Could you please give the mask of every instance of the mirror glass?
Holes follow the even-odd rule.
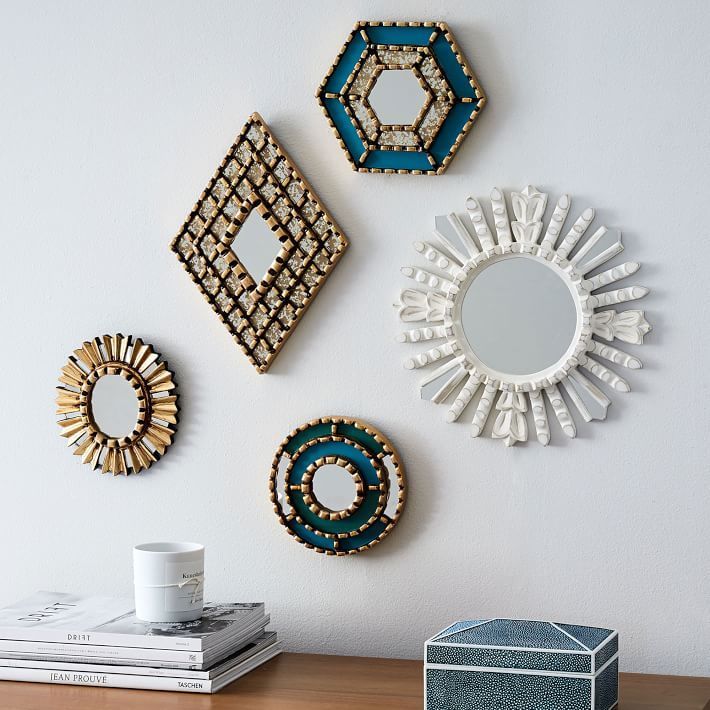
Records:
[[[381,124],[388,125],[411,125],[425,103],[426,95],[414,73],[408,69],[385,69],[378,77],[368,99]]]
[[[543,263],[523,257],[514,257],[492,263],[473,279],[463,299],[461,317],[463,331],[473,352],[486,365],[499,372],[514,375],[528,375],[541,371],[557,362],[569,348],[575,335],[577,315],[572,294],[560,276]]]
[[[135,391],[129,382],[119,375],[104,375],[97,380],[92,390],[90,400],[91,413],[96,424],[105,435],[116,438],[120,438],[130,435],[137,423],[139,407]]]
[[[281,249],[281,244],[276,236],[269,227],[266,221],[256,210],[252,210],[238,232],[232,245],[233,251],[257,284],[261,281]]]
[[[579,265],[581,266],[595,259],[621,239],[621,232],[617,229],[607,229],[603,228],[603,234],[597,239],[588,238],[575,249],[573,253],[576,256],[580,255]]]
[[[312,490],[315,497],[322,506],[332,511],[346,510],[353,502],[358,494],[353,476],[345,469],[335,464],[326,464],[316,470],[313,477]]]
[[[600,420],[605,419],[608,406],[611,402],[602,391],[591,382],[584,386],[574,377],[569,377],[565,382],[565,386],[569,389],[570,387],[574,389],[579,397],[583,405],[587,410],[592,419]]]

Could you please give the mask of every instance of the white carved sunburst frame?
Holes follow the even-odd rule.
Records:
[[[440,362],[419,384],[423,388],[441,378],[444,383],[432,398],[434,403],[444,403],[456,392],[447,414],[449,423],[458,420],[477,391],[481,390],[472,419],[472,436],[481,436],[493,409],[497,411],[491,434],[509,446],[528,439],[527,410],[531,409],[537,441],[546,446],[550,441],[548,403],[566,436],[576,437],[575,421],[560,391],[564,390],[584,420],[604,419],[610,402],[606,394],[583,374],[583,370],[620,392],[630,392],[629,383],[596,358],[635,370],[642,367],[639,359],[605,343],[615,339],[639,345],[651,328],[640,310],[619,310],[606,308],[646,296],[648,288],[636,286],[601,291],[605,287],[636,272],[641,264],[629,261],[592,275],[597,269],[624,250],[620,234],[612,244],[592,257],[593,250],[608,230],[602,226],[585,240],[585,235],[594,218],[594,209],[586,209],[562,238],[563,228],[571,203],[569,195],[560,196],[543,236],[543,217],[549,196],[530,186],[509,195],[514,219],[509,219],[504,192],[494,188],[490,196],[496,235],[490,230],[479,201],[469,196],[465,204],[476,238],[455,213],[447,217],[463,248],[454,245],[451,240],[435,229],[432,242],[415,242],[414,247],[430,264],[426,269],[415,266],[402,267],[402,272],[420,286],[401,290],[398,315],[403,322],[422,324],[397,336],[400,342],[438,341],[431,348],[406,360],[405,367],[413,369]],[[571,291],[577,314],[576,333],[566,353],[555,364],[533,375],[511,375],[494,370],[477,358],[464,334],[461,319],[462,301],[473,279],[491,263],[514,257],[530,258],[554,270]],[[591,412],[585,401],[596,403],[600,412]]]

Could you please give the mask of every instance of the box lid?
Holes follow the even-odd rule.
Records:
[[[426,645],[426,663],[431,664],[547,671],[571,674],[596,674],[618,653],[618,633],[610,629],[552,622],[515,619],[492,619],[461,621],[454,624],[430,639]]]

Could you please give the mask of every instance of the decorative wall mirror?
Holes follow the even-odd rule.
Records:
[[[183,266],[259,373],[266,372],[348,245],[347,240],[333,218],[258,114],[254,113],[244,127],[190,213],[171,246]]]
[[[484,94],[446,24],[442,22],[357,22],[317,92],[317,98],[353,168],[361,172],[432,174],[443,173],[486,102]]]
[[[544,446],[550,442],[548,405],[566,436],[575,437],[576,426],[563,392],[584,420],[604,419],[611,399],[587,375],[622,393],[630,391],[629,383],[601,360],[634,370],[642,367],[640,359],[606,343],[616,339],[638,346],[651,328],[641,310],[619,310],[613,307],[645,296],[649,289],[639,286],[604,289],[636,272],[640,266],[636,261],[599,269],[623,250],[620,233],[601,227],[588,237],[586,233],[594,218],[594,210],[586,209],[564,234],[563,226],[572,202],[567,194],[559,199],[544,230],[544,216],[548,196],[529,185],[523,191],[510,193],[513,217],[510,221],[504,193],[495,188],[490,195],[495,234],[491,232],[480,202],[469,196],[465,205],[473,234],[456,213],[438,218],[431,242],[415,242],[414,247],[428,265],[403,267],[402,272],[419,286],[402,290],[398,307],[402,322],[422,324],[399,335],[398,340],[406,344],[433,341],[433,346],[407,359],[404,366],[411,369],[437,364],[419,383],[423,396],[440,405],[451,400],[446,420],[454,423],[472,401],[472,436],[481,436],[494,409],[491,435],[509,446],[528,439],[527,411],[531,411],[536,437]]]
[[[118,334],[111,336],[105,335],[86,342],[70,356],[59,379],[62,384],[57,389],[57,415],[61,433],[75,449],[74,454],[81,457],[81,461],[104,473],[123,474],[137,473],[148,468],[163,455],[172,442],[178,423],[178,397],[172,372],[154,349],[139,338]]]
[[[406,492],[404,471],[397,452],[387,438],[370,425],[360,420],[341,417],[326,417],[306,423],[292,432],[282,443],[274,458],[270,480],[270,492],[275,511],[290,534],[307,547],[328,555],[353,554],[373,546],[388,534],[397,522],[404,506]]]

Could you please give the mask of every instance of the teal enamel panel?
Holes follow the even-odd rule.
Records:
[[[327,456],[339,456],[351,462],[359,471],[366,485],[380,485],[376,470],[370,460],[363,453],[346,443],[334,441],[314,443],[295,460],[289,482],[294,486],[300,484],[306,468],[320,458]]]
[[[440,165],[450,150],[467,121],[469,120],[477,104],[463,103],[457,103],[450,110],[435,140],[430,148],[430,152],[436,161],[437,165]]]
[[[339,93],[349,77],[367,45],[358,32],[350,41],[327,82],[324,91],[330,93]]]
[[[372,542],[380,536],[385,530],[387,524],[378,519],[366,530],[353,537],[343,538],[339,539],[339,549],[346,551],[359,548]]]
[[[306,528],[306,527],[295,520],[290,520],[288,525],[301,539],[318,548],[326,550],[334,550],[334,542],[332,539],[323,537]]]
[[[378,443],[376,439],[363,430],[349,424],[337,424],[337,432],[350,439],[357,442],[371,454],[375,456],[379,454],[383,451],[382,445]]]
[[[451,46],[442,33],[440,34],[432,45],[431,50],[436,60],[455,94],[459,98],[467,97],[472,99],[476,97],[475,91],[458,60]]]
[[[340,101],[336,99],[324,99],[326,109],[354,162],[359,165],[360,158],[365,151],[365,147],[358,135],[354,126]]]
[[[430,38],[435,29],[432,27],[411,27],[379,26],[367,25],[364,30],[371,42],[375,44],[420,46],[427,46]]]
[[[379,491],[366,491],[363,503],[352,515],[341,520],[330,520],[321,518],[306,505],[303,494],[299,491],[290,491],[290,499],[296,513],[308,524],[322,532],[335,534],[350,532],[366,524],[376,511],[379,500]]]
[[[314,444],[299,456],[294,463],[289,479],[289,485],[299,485],[308,467],[318,459],[327,456],[338,456],[346,460],[358,469],[366,485],[379,485],[377,473],[370,460],[363,454],[352,446],[341,442],[328,441]],[[289,495],[293,506],[298,515],[306,522],[324,532],[335,534],[349,532],[365,524],[376,511],[379,500],[379,491],[366,491],[362,505],[352,515],[341,520],[328,520],[318,517],[305,503],[303,494],[299,491],[291,491]]]
[[[335,534],[349,533],[365,525],[372,516],[377,508],[378,498],[377,494],[370,492],[361,506],[353,515],[341,520],[329,520],[320,518],[305,505],[302,494],[298,492],[291,492],[291,501],[295,511],[304,522],[324,533]]]
[[[296,434],[288,443],[284,449],[292,456],[302,445],[312,440],[322,437],[330,436],[331,432],[331,424],[316,424]]]
[[[375,150],[368,154],[363,164],[364,167],[369,168],[400,170],[412,170],[431,171],[435,169],[429,162],[425,153],[421,152],[381,150]]]

